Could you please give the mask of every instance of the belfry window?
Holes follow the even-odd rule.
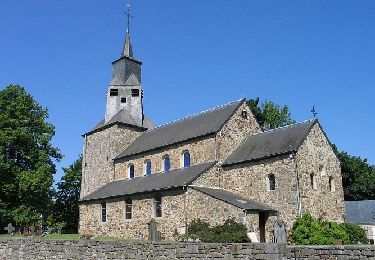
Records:
[[[118,89],[110,89],[110,96],[118,96]]]
[[[132,97],[138,97],[139,95],[139,89],[131,89],[131,93]]]
[[[151,174],[151,162],[150,160],[146,160],[145,163],[145,174],[146,176],[150,176]]]
[[[101,222],[106,222],[107,218],[107,216],[106,203],[102,203],[101,206]]]
[[[183,167],[185,168],[190,167],[190,153],[188,151],[184,151],[182,157],[183,163]]]
[[[275,176],[274,174],[270,174],[268,177],[269,183],[269,189],[270,191],[274,191],[276,187],[276,183]]]
[[[128,169],[128,177],[130,178],[134,178],[135,175],[134,166],[133,164],[129,164]]]
[[[164,156],[163,162],[164,172],[169,172],[170,170],[170,157],[168,156]]]

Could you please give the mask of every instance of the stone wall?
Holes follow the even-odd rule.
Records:
[[[242,244],[234,244],[230,243],[226,244],[177,242],[158,242],[160,243],[141,241],[136,242],[122,241],[69,240],[14,239],[0,238],[0,260],[15,259],[111,259],[276,259],[298,259],[302,260],[313,259],[375,259],[375,247],[368,245],[340,246],[288,246],[284,244],[250,243]]]
[[[211,136],[204,137],[166,147],[155,151],[143,153],[137,156],[121,159],[115,161],[115,179],[124,179],[128,178],[128,170],[129,164],[134,164],[135,176],[145,176],[145,161],[150,159],[151,163],[152,173],[160,172],[164,172],[163,158],[168,155],[170,159],[170,170],[180,168],[182,168],[182,155],[184,151],[189,151],[191,165],[201,164],[206,162],[215,161],[215,138]]]
[[[236,149],[249,134],[253,134],[258,133],[261,131],[260,127],[245,101],[236,111],[234,114],[222,128],[217,135],[216,139],[217,141],[217,154],[216,161],[223,162],[230,153]]]
[[[84,141],[82,171],[81,198],[87,195],[107,183],[114,180],[114,169],[112,159],[117,155],[137,137],[141,134],[141,129],[127,127],[122,125],[116,124],[102,130],[86,135]]]
[[[319,124],[315,124],[304,142],[297,153],[296,160],[297,163],[301,196],[302,212],[310,211],[314,217],[340,222],[344,222],[345,207],[340,164],[329,142]],[[311,179],[313,174],[313,184]]]

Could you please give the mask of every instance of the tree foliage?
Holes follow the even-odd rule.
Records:
[[[57,185],[56,199],[54,207],[53,218],[54,224],[59,225],[64,222],[64,228],[69,231],[75,233],[78,231],[79,208],[78,203],[80,192],[81,183],[82,167],[82,156],[80,155],[78,159],[75,161],[68,168],[63,168],[64,174],[60,181]]]
[[[48,109],[41,107],[20,85],[11,85],[0,91],[0,205],[0,211],[1,221],[12,221],[19,225],[29,224],[37,219],[41,214],[45,215],[51,203],[53,175],[56,171],[54,161],[63,158],[58,149],[52,146],[51,140],[54,135],[54,126],[47,122],[48,114]]]
[[[286,105],[282,106],[276,104],[271,101],[266,101],[259,105],[259,98],[254,99],[247,100],[247,104],[253,113],[258,122],[262,128],[266,130],[271,129],[288,125],[295,123],[290,114],[289,109]]]
[[[310,213],[305,213],[302,218],[299,218],[294,224],[292,228],[292,234],[293,242],[297,244],[304,245],[330,245],[334,244],[334,239],[341,239],[343,244],[349,244],[368,243],[366,233],[359,225],[345,223],[339,224],[338,223],[320,220],[312,217]]]
[[[345,200],[375,200],[375,174],[374,167],[369,165],[367,162],[367,159],[363,159],[357,156],[352,156],[345,152],[338,152],[336,148],[337,155],[341,163],[342,180],[343,182],[344,194]]]

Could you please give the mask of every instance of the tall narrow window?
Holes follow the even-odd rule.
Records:
[[[150,176],[151,174],[151,161],[149,160],[148,159],[145,163],[145,174],[146,176]]]
[[[269,181],[269,190],[271,191],[275,190],[276,187],[275,176],[274,174],[270,174],[268,177]]]
[[[170,158],[169,156],[165,156],[163,160],[164,168],[164,172],[169,172],[170,170]]]
[[[155,197],[155,217],[162,217],[162,200],[161,195],[160,197],[159,195]]]
[[[133,164],[129,164],[128,169],[128,174],[129,178],[134,178],[135,173],[134,169],[134,165]]]
[[[132,200],[128,198],[128,199],[125,200],[125,219],[132,219]]]
[[[312,189],[317,189],[316,176],[314,173],[311,173],[310,176],[310,184]]]
[[[190,153],[188,151],[184,151],[186,152],[183,152],[183,159],[182,157],[183,161],[183,166],[184,168],[189,167],[190,167]]]
[[[332,176],[330,176],[329,179],[329,188],[331,192],[334,192],[335,190],[335,184]]]
[[[102,203],[101,206],[101,222],[106,222],[107,218],[106,203]]]

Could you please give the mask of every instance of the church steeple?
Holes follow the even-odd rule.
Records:
[[[127,18],[127,27],[123,49],[120,58],[112,62],[113,69],[112,70],[112,78],[107,91],[107,95],[105,119],[106,124],[120,118],[122,122],[130,125],[134,125],[143,127],[143,106],[142,101],[143,97],[143,93],[141,85],[141,68],[142,62],[134,58],[130,37],[130,20],[131,16],[130,11],[130,5],[126,5],[129,7],[126,12]]]

